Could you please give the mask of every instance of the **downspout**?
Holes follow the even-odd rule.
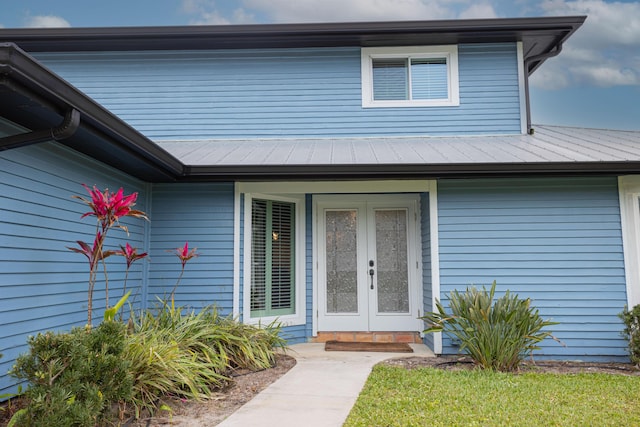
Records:
[[[76,132],[79,127],[80,121],[80,112],[73,108],[68,110],[62,122],[57,127],[38,131],[34,131],[6,137],[0,138],[0,151],[6,150],[19,147],[53,140],[58,141],[71,137]]]
[[[524,81],[525,85],[526,111],[526,127],[528,135],[532,135],[535,131],[532,129],[531,118],[530,94],[529,92],[529,77],[530,73],[528,68],[530,63],[537,62],[542,62],[547,59],[554,57],[560,54],[562,50],[563,46],[562,42],[557,45],[555,50],[542,54],[534,56],[527,58],[524,62],[525,77]]]

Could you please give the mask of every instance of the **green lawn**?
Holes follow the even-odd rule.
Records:
[[[407,370],[403,368],[380,365],[375,367],[346,422],[344,427],[365,426],[585,426],[623,426],[640,425],[640,377],[602,374],[546,374],[538,373],[516,374],[482,371],[446,371],[430,368]]]

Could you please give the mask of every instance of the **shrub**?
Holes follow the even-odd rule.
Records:
[[[640,365],[640,305],[636,305],[629,311],[626,306],[622,313],[618,314],[625,324],[625,328],[621,334],[628,340],[628,349],[631,361],[636,365]]]
[[[231,318],[220,316],[216,308],[212,306],[204,308],[198,313],[174,307],[166,301],[162,301],[155,310],[148,310],[139,316],[132,315],[133,333],[129,335],[124,357],[131,362],[131,370],[135,379],[132,401],[136,417],[140,416],[142,410],[153,412],[158,409],[159,399],[169,396],[198,400],[208,398],[211,389],[225,385],[232,370],[237,368],[262,369],[272,366],[275,355],[274,347],[284,346],[285,342],[279,335],[280,327],[274,324],[265,329],[239,323]]]
[[[540,348],[536,345],[546,337],[553,337],[550,332],[541,329],[558,323],[543,320],[536,309],[532,308],[530,299],[521,299],[507,291],[504,296],[494,301],[496,282],[494,281],[489,292],[483,287],[481,291],[473,287],[467,288],[463,294],[455,290],[450,293],[449,300],[451,314],[447,314],[441,303],[436,303],[437,311],[424,314],[422,318],[430,327],[423,332],[442,332],[460,341],[460,350],[465,352],[482,368],[503,371],[515,371],[523,358]]]
[[[16,378],[29,381],[30,385],[25,394],[29,401],[29,406],[24,410],[16,414],[15,425],[26,426],[94,426],[110,416],[113,405],[129,399],[131,395],[133,379],[129,371],[129,363],[122,357],[125,344],[125,327],[119,322],[104,322],[95,328],[74,328],[70,333],[59,333],[49,332],[28,338],[29,352],[18,357],[11,373]]]

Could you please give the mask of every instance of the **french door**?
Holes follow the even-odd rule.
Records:
[[[318,331],[419,331],[422,324],[418,319],[419,297],[418,229],[416,221],[417,197],[402,195],[376,195],[350,196],[317,196],[316,200],[318,279]]]

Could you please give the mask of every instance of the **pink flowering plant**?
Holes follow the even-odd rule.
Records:
[[[96,230],[93,245],[88,244],[80,240],[76,241],[79,247],[68,247],[71,251],[85,255],[89,262],[88,317],[88,326],[92,324],[92,314],[93,306],[92,302],[99,266],[102,265],[105,279],[105,286],[106,308],[105,317],[113,318],[114,310],[109,308],[108,291],[108,277],[105,259],[112,255],[120,255],[126,257],[127,267],[125,279],[125,291],[129,268],[134,262],[147,256],[147,252],[138,254],[136,249],[127,244],[120,251],[112,250],[105,250],[104,245],[109,229],[118,228],[124,231],[128,236],[128,228],[119,222],[122,217],[132,217],[148,220],[146,213],[134,209],[138,194],[124,195],[122,187],[116,192],[110,192],[108,188],[101,192],[95,185],[92,189],[83,184],[90,196],[90,199],[80,196],[72,196],[84,202],[91,210],[82,215],[81,219],[90,216],[96,217]],[[114,308],[118,309],[130,294],[126,293]]]

